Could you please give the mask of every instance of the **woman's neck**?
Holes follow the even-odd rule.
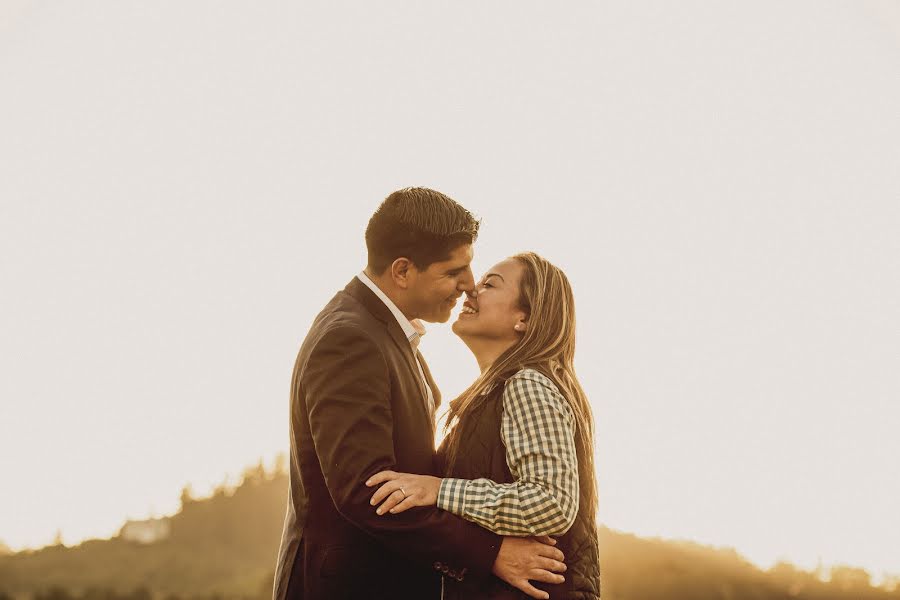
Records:
[[[481,372],[483,373],[507,350],[515,344],[515,340],[495,340],[473,339],[465,339],[464,342],[472,352],[475,357]]]

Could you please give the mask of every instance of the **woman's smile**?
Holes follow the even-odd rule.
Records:
[[[459,316],[462,317],[463,315],[470,316],[475,316],[478,312],[477,308],[473,305],[469,299],[464,301],[462,309]]]

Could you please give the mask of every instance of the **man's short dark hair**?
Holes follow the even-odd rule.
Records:
[[[382,203],[369,220],[365,235],[368,254],[368,269],[375,274],[380,274],[399,257],[406,257],[420,270],[426,269],[430,264],[448,259],[453,250],[464,244],[472,244],[476,240],[480,223],[469,211],[447,196],[432,189],[420,187],[411,187],[392,192]]]

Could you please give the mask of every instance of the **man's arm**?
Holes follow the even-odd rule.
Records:
[[[362,330],[348,326],[332,328],[317,342],[300,373],[300,384],[305,395],[312,438],[329,493],[340,514],[390,548],[409,557],[416,562],[443,571],[444,566],[463,578],[467,572],[481,577],[490,574],[502,542],[501,537],[435,507],[387,517],[377,515],[369,502],[371,491],[364,482],[378,471],[397,469],[393,443],[393,420],[390,401],[390,379],[388,369],[380,349]]]

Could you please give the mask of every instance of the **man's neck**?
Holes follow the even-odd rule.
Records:
[[[410,314],[402,299],[398,297],[397,291],[390,279],[379,275],[375,275],[367,268],[363,271],[370,280],[386,295],[410,322],[417,317]]]

